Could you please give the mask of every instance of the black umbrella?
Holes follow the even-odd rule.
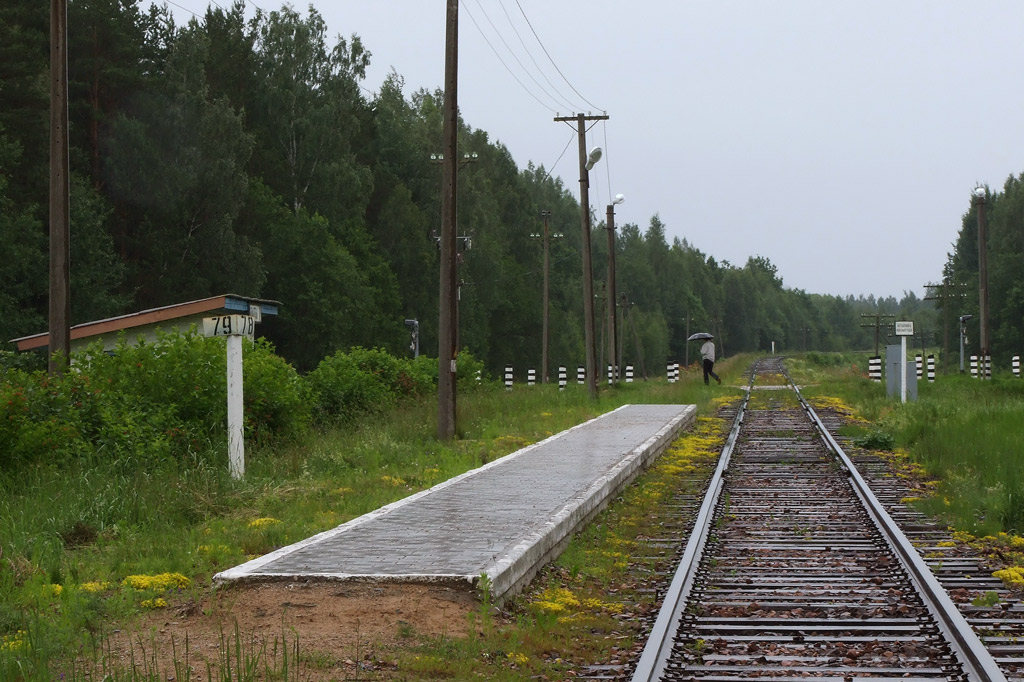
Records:
[[[712,334],[704,332],[699,332],[691,335],[687,340],[688,341],[713,339],[714,338]]]

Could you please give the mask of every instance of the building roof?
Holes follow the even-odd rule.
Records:
[[[259,304],[262,315],[277,315],[280,301],[247,297],[232,294],[218,296],[141,311],[97,321],[88,322],[73,326],[70,331],[71,340],[81,339],[177,319],[193,315],[220,310],[249,314],[250,304]],[[13,339],[9,342],[16,344],[19,351],[23,351],[47,347],[49,340],[49,332]]]

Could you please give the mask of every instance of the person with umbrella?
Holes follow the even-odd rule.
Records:
[[[704,332],[691,335],[687,340],[705,340],[700,349],[700,352],[703,358],[703,373],[705,386],[709,384],[709,376],[714,378],[718,384],[722,383],[720,377],[713,372],[713,368],[715,360],[715,346],[713,340],[713,335]]]

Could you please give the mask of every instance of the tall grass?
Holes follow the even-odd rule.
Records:
[[[940,375],[934,384],[918,382],[918,401],[901,404],[898,398],[887,398],[885,385],[872,382],[854,373],[814,371],[804,359],[794,359],[788,363],[802,380],[819,382],[804,391],[810,395],[837,395],[855,407],[860,415],[875,423],[875,428],[891,436],[897,447],[904,449],[932,475],[941,480],[936,496],[925,504],[928,510],[947,519],[951,525],[974,533],[1023,532],[1024,525],[1024,381],[1007,374],[997,374],[992,381],[980,381],[964,375]]]

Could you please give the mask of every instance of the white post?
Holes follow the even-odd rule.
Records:
[[[227,375],[227,404],[229,471],[233,478],[239,479],[244,475],[243,402],[243,375],[242,352],[243,337],[239,335],[230,335],[226,339]]]
[[[774,357],[775,354],[775,343],[773,340],[771,343],[772,348],[771,352]]]
[[[906,404],[907,400],[906,368],[907,336],[903,335],[901,338],[900,374],[900,380],[901,402]]]

